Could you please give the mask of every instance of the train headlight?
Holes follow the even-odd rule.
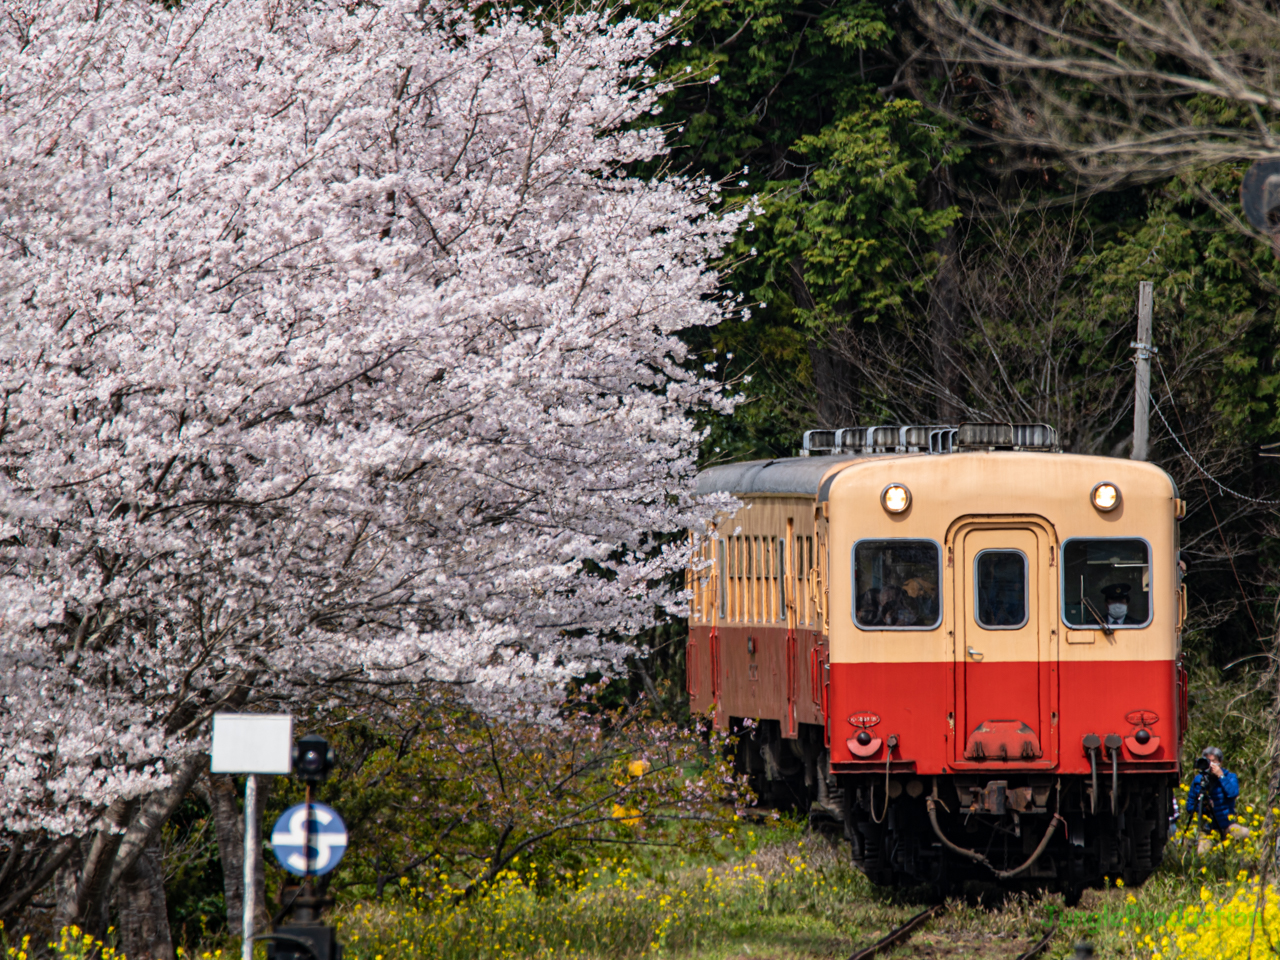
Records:
[[[1108,512],[1115,509],[1120,503],[1120,491],[1114,483],[1104,481],[1095,485],[1091,494],[1092,503],[1099,511]]]
[[[910,505],[911,501],[910,491],[904,485],[895,483],[885,487],[881,495],[882,504],[887,511],[895,514],[904,512]]]

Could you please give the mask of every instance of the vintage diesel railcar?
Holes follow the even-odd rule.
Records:
[[[719,728],[739,730],[737,763],[769,801],[798,804],[841,822],[857,863],[878,883],[929,883],[944,887],[971,877],[1061,889],[1070,898],[1109,875],[1138,884],[1159,864],[1166,838],[1185,722],[1185,677],[1178,658],[1186,598],[1178,558],[1178,520],[1185,510],[1171,477],[1147,462],[1059,453],[1053,429],[1032,423],[810,431],[801,457],[712,467],[699,476],[699,492],[735,494],[742,506],[695,540],[687,663],[691,707],[712,713]]]

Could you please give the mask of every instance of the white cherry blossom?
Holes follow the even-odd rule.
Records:
[[[687,361],[679,330],[716,322],[733,307],[712,267],[741,218],[712,216],[716,187],[672,174],[643,180],[628,171],[664,154],[663,133],[631,126],[657,104],[647,60],[668,29],[602,9],[538,18],[459,3],[191,0],[172,11],[150,1],[6,0],[0,23],[0,600],[0,830],[78,833],[113,800],[154,791],[176,760],[204,747],[208,716],[217,709],[322,707],[387,684],[459,682],[481,703],[544,697],[569,675],[616,666],[627,649],[613,639],[646,627],[663,595],[651,586],[682,561],[679,547],[654,548],[654,535],[690,524],[696,435],[688,411],[729,404]]]

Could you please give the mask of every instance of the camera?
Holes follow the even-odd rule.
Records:
[[[325,739],[317,735],[307,735],[302,737],[294,744],[292,754],[293,774],[305,783],[317,784],[324,781],[336,764],[336,753]]]
[[[1194,765],[1196,770],[1201,773],[1208,773],[1210,770],[1210,763],[1209,759],[1202,756],[1196,759]]]

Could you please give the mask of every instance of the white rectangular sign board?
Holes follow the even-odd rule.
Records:
[[[213,718],[211,773],[265,774],[289,774],[291,770],[292,730],[292,716],[285,715],[216,713]]]

